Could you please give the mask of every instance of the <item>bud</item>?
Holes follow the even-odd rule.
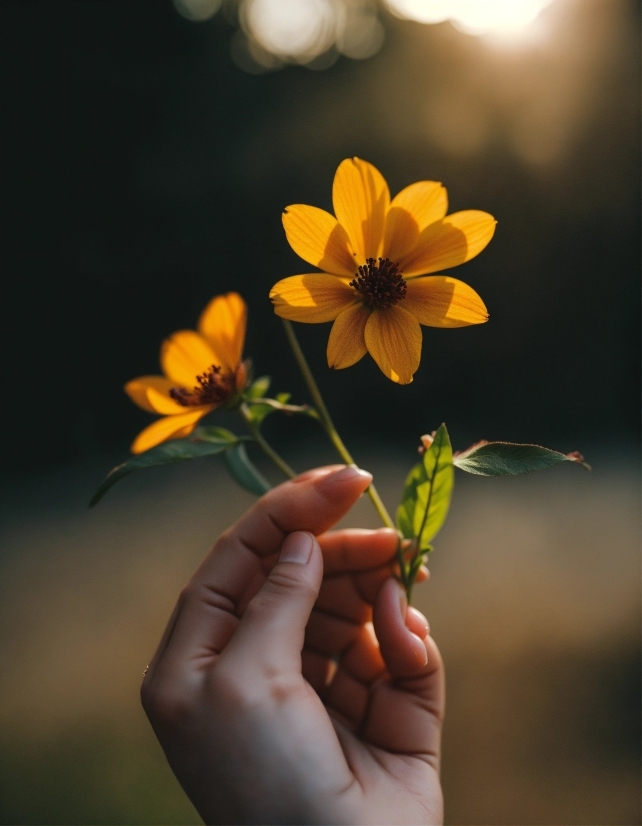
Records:
[[[430,448],[433,442],[436,431],[432,431],[434,432],[430,435],[426,434],[420,437],[421,444],[418,449],[419,454],[423,455],[424,452]]]

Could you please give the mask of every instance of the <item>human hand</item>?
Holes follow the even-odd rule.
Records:
[[[403,592],[391,575],[397,539],[394,530],[325,532],[347,512],[369,484],[371,475],[353,468],[332,466],[308,472],[270,491],[218,540],[181,595],[141,687],[143,705],[177,778],[206,823],[441,823],[442,814],[439,757],[444,700],[443,664],[423,616],[407,606]]]

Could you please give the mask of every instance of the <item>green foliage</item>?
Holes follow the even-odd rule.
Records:
[[[275,399],[264,400],[258,403],[248,400],[248,414],[251,420],[255,425],[260,426],[267,416],[278,410],[282,410],[289,400],[291,395],[290,393],[278,393]],[[259,396],[255,396],[256,399],[262,399],[265,397]]]
[[[590,469],[579,452],[565,454],[537,445],[482,441],[472,446],[467,450],[454,456],[453,462],[456,467],[469,473],[485,476],[494,476],[517,475],[545,469],[563,462],[574,462]]]
[[[270,483],[264,478],[248,457],[244,442],[238,442],[227,449],[224,454],[224,459],[228,470],[236,482],[243,488],[256,495],[260,496],[267,492],[271,487]]]
[[[412,469],[406,480],[402,501],[397,512],[397,527],[405,538],[416,540],[417,551],[424,554],[431,550],[430,542],[436,535],[446,519],[453,491],[454,477],[452,450],[446,426],[442,424],[436,432],[432,445],[425,451],[422,461]]]
[[[218,427],[199,427],[187,438],[168,441],[140,454],[133,456],[125,462],[113,468],[94,494],[90,502],[90,507],[95,505],[113,485],[132,472],[160,465],[218,454],[241,441],[246,441],[247,437],[238,437],[226,429]]]
[[[245,392],[245,396],[249,400],[260,398],[264,398],[269,390],[271,382],[271,376],[261,376],[255,380]]]
[[[225,428],[217,426],[199,426],[193,432],[185,441],[202,442],[204,441],[216,444],[223,442],[227,445],[235,443],[240,440],[247,439],[247,437],[239,437]]]

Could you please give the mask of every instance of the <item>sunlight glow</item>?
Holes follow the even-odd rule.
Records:
[[[511,34],[519,32],[535,20],[542,10],[550,4],[553,0],[385,0],[387,6],[396,16],[424,23],[437,23],[449,20],[458,28],[467,33],[476,35],[489,34]]]

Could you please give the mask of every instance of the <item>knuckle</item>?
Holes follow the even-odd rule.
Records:
[[[171,726],[181,723],[189,715],[191,703],[187,692],[176,685],[166,681],[156,680],[145,681],[141,687],[141,700],[143,708],[150,721]]]
[[[252,668],[252,678],[249,674],[241,675],[221,664],[208,677],[208,694],[216,699],[217,708],[224,709],[227,718],[239,715],[245,717],[271,710],[290,702],[300,690],[302,681],[290,673],[284,673],[282,669],[272,668],[266,663],[255,663],[256,668]]]
[[[272,571],[265,585],[265,590],[277,596],[295,591],[305,593],[313,592],[312,585],[305,578],[301,576],[301,571],[296,569],[303,566],[287,565],[277,565]]]
[[[243,674],[221,662],[217,667],[208,674],[206,684],[207,693],[215,702],[218,709],[223,711],[228,718],[250,709],[258,704],[261,691],[256,680],[245,679]]]
[[[271,706],[281,706],[292,702],[295,697],[301,692],[301,681],[296,679],[293,675],[280,673],[272,676],[267,683],[267,693]]]

